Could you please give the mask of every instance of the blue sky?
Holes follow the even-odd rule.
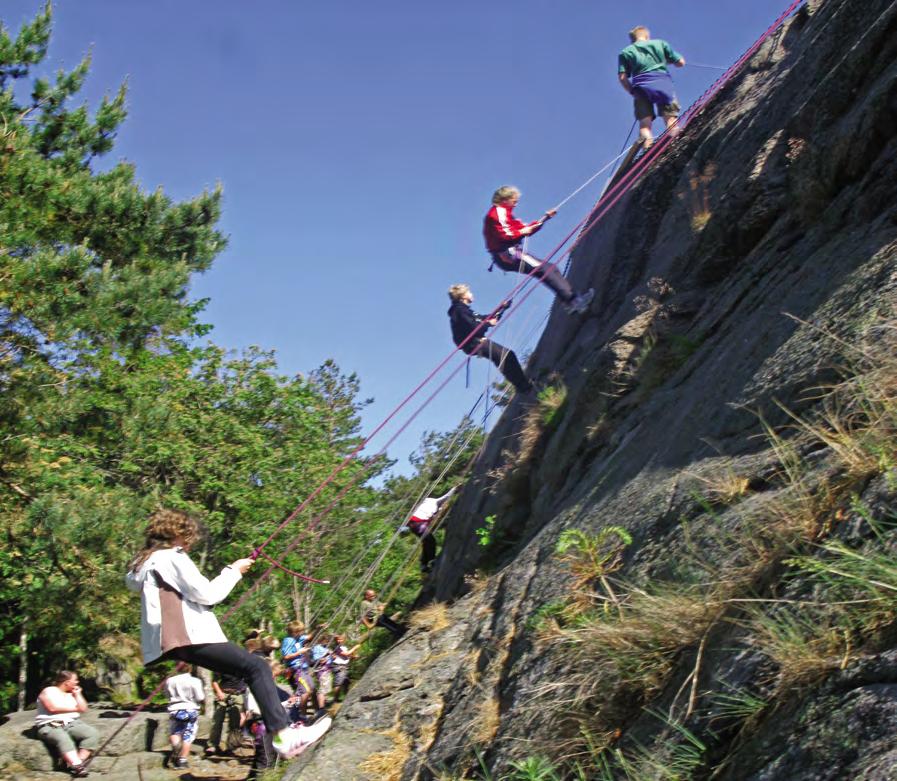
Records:
[[[644,0],[636,5],[592,0],[485,2],[481,0],[296,3],[285,0],[57,0],[48,68],[70,68],[90,49],[94,66],[84,95],[92,104],[127,78],[129,118],[110,157],[135,162],[141,183],[181,200],[221,182],[225,195],[222,228],[231,243],[210,271],[194,280],[193,295],[212,299],[205,314],[217,343],[236,350],[252,344],[275,350],[283,373],[308,372],[328,358],[361,377],[363,395],[376,399],[364,414],[365,430],[371,430],[452,348],[446,319],[448,285],[463,281],[472,285],[481,311],[487,311],[518,281],[513,275],[488,274],[480,227],[494,188],[512,182],[524,192],[517,215],[532,219],[567,195],[618,152],[632,123],[631,100],[616,83],[616,58],[634,24],[645,24],[694,62],[726,66],[745,50],[784,8],[785,0]],[[487,380],[488,361],[473,361],[470,388],[465,388],[463,370],[389,451],[404,461],[425,430],[449,430],[473,402]],[[592,205],[603,179],[568,204],[529,246],[534,254],[547,253]],[[541,289],[497,337],[523,352],[523,338],[547,310],[551,294]],[[690,67],[674,72],[682,106],[691,103],[720,72]],[[2,0],[2,20],[14,31],[43,4],[38,0]],[[390,430],[371,443],[376,450]]]

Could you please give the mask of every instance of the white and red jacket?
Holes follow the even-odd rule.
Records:
[[[543,223],[540,219],[527,224],[514,217],[512,208],[506,205],[494,204],[485,217],[483,230],[486,246],[490,253],[499,253],[520,242],[525,236],[520,232],[526,228],[533,228],[532,234],[541,229]]]
[[[447,493],[440,497],[427,497],[420,504],[415,507],[409,520],[408,525],[414,533],[419,534],[426,533],[429,523],[440,507],[456,490],[457,486],[450,489]]]

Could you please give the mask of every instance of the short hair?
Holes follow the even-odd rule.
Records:
[[[54,680],[54,685],[57,686],[68,681],[77,676],[77,673],[69,670],[59,670],[56,674]]]
[[[519,189],[510,185],[505,185],[498,188],[494,193],[492,197],[492,204],[501,204],[515,198],[519,199],[521,194]]]
[[[460,283],[451,286],[448,290],[449,298],[453,301],[460,301],[471,293],[470,287],[466,284]]]
[[[262,645],[261,640],[257,638],[250,638],[245,641],[244,645],[245,649],[251,653],[255,651],[260,649]]]
[[[287,624],[287,631],[290,636],[295,636],[299,634],[304,631],[305,627],[304,623],[300,621],[292,621]]]
[[[280,641],[272,635],[267,635],[261,639],[262,647],[265,651],[270,652],[279,649],[281,645]]]
[[[650,38],[650,30],[646,27],[640,25],[633,28],[629,31],[629,35],[631,42],[635,42],[640,37],[641,37],[643,33],[646,38]]]

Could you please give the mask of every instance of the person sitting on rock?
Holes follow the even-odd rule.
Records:
[[[199,714],[199,705],[206,699],[202,681],[195,676],[195,670],[186,662],[177,662],[175,673],[166,680],[166,693],[169,699],[168,711],[169,715],[169,739],[172,746],[168,764],[172,768],[187,768],[191,746],[196,736]]]
[[[448,311],[453,341],[468,355],[474,355],[490,359],[507,380],[514,386],[518,393],[527,394],[532,390],[532,384],[526,376],[514,352],[508,348],[485,337],[485,331],[498,324],[498,317],[489,318],[474,313],[470,306],[474,298],[469,286],[465,284],[456,284],[449,287],[448,294],[452,304]]]
[[[53,685],[45,687],[38,696],[35,721],[38,737],[61,757],[72,777],[80,778],[88,776],[88,772],[84,765],[98,744],[98,731],[82,721],[80,717],[89,707],[83,695],[78,675],[70,670],[60,670],[55,677]]]
[[[568,313],[573,314],[585,312],[594,296],[594,290],[590,289],[581,294],[576,294],[569,282],[554,264],[545,262],[524,251],[523,245],[524,239],[540,230],[546,221],[556,214],[555,210],[548,211],[538,220],[528,223],[517,220],[512,211],[519,201],[521,193],[515,186],[502,186],[495,191],[492,198],[492,206],[485,217],[483,230],[486,246],[494,264],[504,271],[531,274],[550,288],[561,302]]]
[[[397,622],[394,618],[384,615],[385,605],[377,600],[377,593],[372,589],[367,589],[364,593],[364,599],[361,604],[361,613],[360,622],[369,630],[379,626],[388,630],[397,638],[401,638],[407,630],[405,626]]]
[[[656,117],[655,106],[663,118],[667,128],[671,134],[679,133],[677,124],[680,108],[667,64],[683,67],[686,60],[664,40],[650,38],[650,31],[645,26],[637,26],[629,32],[631,43],[620,52],[618,60],[618,77],[623,88],[633,97],[635,116],[639,123],[639,134],[642,147],[647,150],[653,142],[652,123]]]
[[[428,497],[415,507],[408,521],[407,525],[401,528],[411,532],[421,540],[421,571],[429,572],[436,555],[436,539],[430,531],[431,521],[445,501],[449,499],[457,488],[454,487],[441,497]]]

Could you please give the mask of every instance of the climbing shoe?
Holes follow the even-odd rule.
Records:
[[[331,717],[325,716],[310,726],[292,727],[279,731],[272,741],[275,750],[281,757],[288,758],[296,756],[321,737],[330,727],[332,723]]]
[[[594,297],[594,290],[591,288],[585,292],[575,296],[565,307],[566,311],[570,314],[579,314],[587,311],[590,304]]]

